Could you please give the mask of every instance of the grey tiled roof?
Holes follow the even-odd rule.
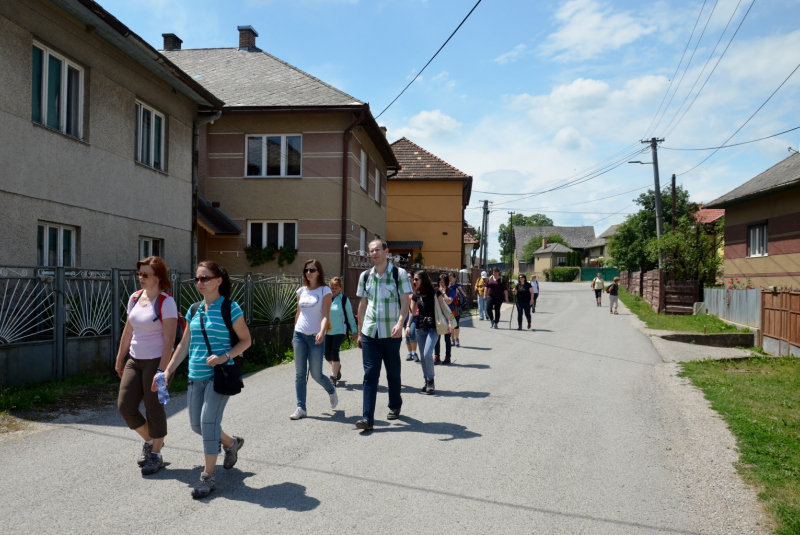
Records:
[[[724,208],[728,205],[743,201],[750,197],[768,193],[773,190],[793,185],[800,186],[800,153],[795,153],[743,184],[704,206],[704,208]]]
[[[619,225],[619,224],[615,225],[612,225],[602,233],[597,237],[599,238],[609,238],[615,234]]]
[[[200,84],[225,102],[226,107],[277,107],[300,106],[361,106],[362,102],[301,70],[259,49],[243,50],[236,48],[218,48],[214,49],[186,49],[160,52]]]
[[[545,237],[553,234],[557,234],[564,238],[568,245],[573,248],[587,248],[602,245],[604,241],[597,245],[593,226],[566,227],[562,226],[513,226],[518,257],[519,256],[521,259],[525,245],[535,236],[541,236]]]
[[[573,252],[573,249],[565,246],[562,244],[557,243],[553,244],[549,244],[546,248],[542,247],[535,251],[535,254],[560,253],[566,253]]]

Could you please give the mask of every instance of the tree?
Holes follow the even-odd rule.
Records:
[[[675,280],[698,280],[705,286],[714,285],[721,274],[723,259],[718,252],[724,236],[724,218],[719,219],[712,228],[698,224],[691,216],[681,218],[676,224],[676,229],[664,234],[661,239],[652,240],[647,247],[648,254],[656,261],[660,250],[664,258],[664,268],[669,271]]]
[[[532,263],[534,260],[534,252],[542,246],[544,237],[540,236],[535,236],[524,246],[521,261],[528,263]],[[558,234],[552,234],[546,237],[548,244],[559,243],[568,246],[563,237]]]
[[[636,213],[627,217],[626,221],[618,227],[608,246],[608,251],[619,269],[631,271],[645,271],[655,268],[658,264],[657,254],[654,260],[647,251],[649,242],[656,239],[656,226],[655,197],[654,190],[650,189],[633,201],[642,208]],[[681,186],[676,186],[676,222],[697,210],[689,200],[689,193]],[[671,188],[667,187],[662,190],[662,196],[664,211],[664,229],[670,229],[672,225],[671,200]]]
[[[534,214],[530,216],[525,216],[522,214],[515,214],[511,219],[511,226],[505,224],[501,224],[499,230],[499,241],[501,257],[503,261],[510,265],[513,259],[513,252],[511,249],[511,227],[514,226],[553,226],[553,220],[543,214]]]

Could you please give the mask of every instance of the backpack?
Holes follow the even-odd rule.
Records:
[[[221,314],[226,327],[228,329],[230,338],[231,348],[235,347],[239,343],[239,338],[234,329],[233,330],[232,313],[232,301],[226,297],[224,297],[221,307]],[[203,302],[202,300],[193,304],[191,308],[190,320],[193,320],[194,316]],[[238,354],[236,358],[240,357]]]
[[[177,320],[178,320],[173,348],[173,350],[178,346],[182,339],[184,330],[186,326],[186,321],[179,313]],[[172,298],[170,292],[162,291],[157,297],[157,302],[154,308],[155,315],[154,322],[158,320],[163,323],[162,314],[162,309],[164,300],[163,293]],[[140,298],[143,290],[139,290],[134,293],[131,309],[134,307]]]
[[[352,329],[350,324],[346,310],[347,301],[347,297],[342,293],[342,305],[343,317],[345,326],[346,336],[348,337],[352,334]]]

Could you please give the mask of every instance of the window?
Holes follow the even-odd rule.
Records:
[[[364,227],[360,227],[359,244],[359,250],[362,251],[366,251],[367,247],[366,238],[366,230]]]
[[[139,237],[139,258],[142,259],[152,256],[158,256],[163,258],[163,240],[155,238],[143,237]]]
[[[367,168],[368,162],[366,153],[362,148],[361,152],[360,169],[360,185],[366,192],[367,188],[367,179],[368,173]]]
[[[140,102],[135,102],[135,161],[154,168],[160,171],[164,171],[164,144],[165,116],[155,110]]]
[[[248,245],[262,249],[268,247],[278,248],[285,247],[297,249],[297,221],[248,221]]]
[[[42,45],[34,44],[32,60],[32,121],[60,131],[75,138],[82,138],[83,99],[83,85],[84,73],[83,69]]]
[[[42,266],[55,266],[74,267],[76,264],[76,229],[72,227],[54,224],[39,223],[37,230],[37,265]]]
[[[566,264],[566,259],[567,258],[559,256],[561,257],[557,257],[557,266],[565,266]]]
[[[247,136],[246,141],[247,145],[246,176],[301,176],[302,170],[302,135],[281,135],[265,136]]]
[[[379,171],[376,167],[375,174],[375,193],[374,197],[376,202],[380,203],[380,188],[381,184],[380,179],[381,176]]]
[[[749,252],[748,256],[753,257],[768,256],[768,242],[767,223],[764,222],[749,226]]]

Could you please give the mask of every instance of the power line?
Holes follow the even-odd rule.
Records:
[[[662,149],[678,151],[698,151],[711,150],[734,147],[747,144],[756,142],[776,137],[784,134],[790,132],[800,129],[800,126],[771,135],[756,139],[729,145],[724,145],[716,147],[700,148],[673,148],[661,146],[660,148]]]
[[[452,33],[414,78],[409,83],[375,118],[376,120],[394,104],[410,86],[422,73],[435,58],[466,21],[482,0],[478,0],[477,2]]]
[[[618,214],[624,210],[626,210],[634,205],[636,203],[632,203],[632,204],[622,209],[615,213],[605,217],[601,219],[594,222],[594,224],[596,224],[614,215]]]
[[[556,205],[552,207],[539,207],[534,209],[548,210],[551,208],[556,208],[573,206],[595,202],[612,198],[620,196],[637,191],[650,187],[649,185],[631,190],[617,194],[601,198],[584,201],[562,205]],[[466,210],[475,209],[483,209],[480,207],[471,207]]]

